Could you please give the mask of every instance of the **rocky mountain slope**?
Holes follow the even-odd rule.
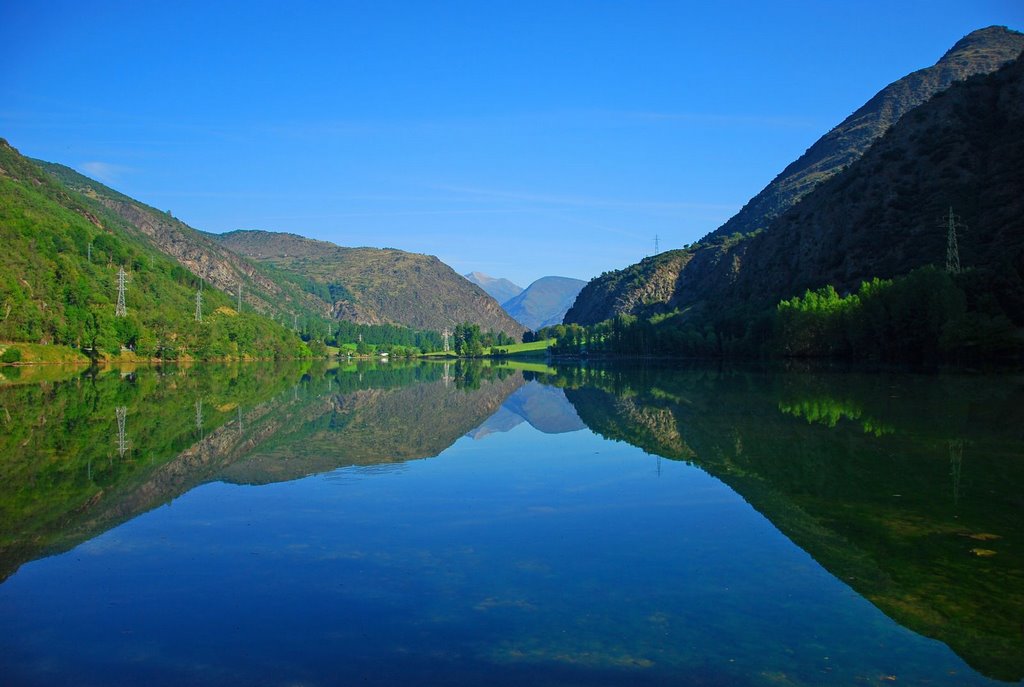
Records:
[[[683,305],[711,296],[730,300],[785,296],[828,283],[843,291],[853,290],[864,278],[897,276],[925,264],[945,265],[949,208],[965,223],[957,229],[961,265],[991,272],[1009,271],[1024,275],[1024,61],[1022,57],[995,74],[960,83],[912,112],[877,142],[857,163],[816,190],[774,223],[770,230],[728,250],[729,270],[681,276],[671,303]],[[1014,309],[1024,313],[1024,294],[995,294],[1022,299]]]
[[[480,272],[476,271],[463,275],[468,280],[481,288],[499,303],[504,303],[522,292],[523,288],[507,279],[492,277]]]
[[[978,188],[988,168],[968,168],[963,174],[948,168],[941,179],[931,169],[931,158],[950,154],[956,147],[957,132],[947,129],[948,143],[932,146],[916,114],[903,117],[918,104],[973,75],[989,74],[1018,55],[1024,47],[1024,35],[998,26],[974,32],[960,41],[934,67],[916,72],[890,85],[819,141],[728,222],[691,249],[670,251],[622,270],[606,273],[587,284],[566,316],[567,323],[592,324],[619,314],[648,315],[688,306],[705,299],[716,299],[731,291],[741,272],[745,295],[789,296],[794,288],[822,284],[839,276],[844,286],[861,277],[886,276],[918,265],[940,261],[931,244],[926,247],[900,242],[900,256],[877,267],[872,262],[890,248],[884,244],[853,246],[851,242],[885,238],[873,232],[880,218],[889,223],[886,232],[897,237],[902,229],[896,222],[917,222],[918,234],[926,224],[941,243],[946,235],[936,230],[942,204],[954,204],[969,224],[997,219],[967,215],[969,188]],[[818,191],[832,194],[829,201],[836,209],[832,217],[853,233],[845,235],[842,245],[854,253],[839,258],[834,250],[826,260],[844,262],[843,270],[804,261],[787,285],[782,273],[789,268],[778,266],[771,291],[761,292],[759,270],[749,269],[750,264],[765,264],[766,258],[754,258],[767,245],[779,239],[767,235],[793,230],[794,213],[798,213]],[[888,174],[906,176],[900,187],[869,186],[878,197],[864,195],[866,188],[856,197],[840,198],[826,189],[844,169],[855,175],[866,175],[869,167],[857,165],[862,156],[891,129],[904,123],[907,128],[900,136],[914,136],[914,154],[889,152],[890,159],[871,161],[871,174],[886,169]],[[797,241],[813,242],[828,252],[827,240],[805,224]],[[927,203],[895,213],[891,208],[925,200],[920,182],[929,181]],[[979,106],[973,106],[971,122],[961,120],[959,126],[984,126]],[[847,222],[852,202],[858,209],[858,222]],[[976,153],[975,163],[981,164],[985,154]],[[960,119],[962,106],[949,114]],[[818,276],[811,272],[812,268],[826,270]],[[874,202],[874,209],[867,213],[867,204]]]
[[[866,150],[906,113],[955,83],[977,74],[991,73],[1018,56],[1024,48],[1024,34],[1001,27],[994,26],[972,32],[959,41],[932,66],[912,73],[887,86],[855,112],[812,145],[802,156],[788,166],[732,218],[709,236],[714,237],[737,233],[744,234],[768,227],[773,219],[792,206],[817,186],[863,155]]]
[[[363,324],[393,323],[423,329],[439,330],[465,322],[478,323],[483,330],[501,331],[519,340],[524,328],[509,316],[496,301],[435,257],[392,249],[348,248],[291,234],[260,231],[235,231],[220,235],[208,235],[223,246],[252,260],[272,267],[276,270],[313,281],[322,297],[329,301],[329,315]]]
[[[554,276],[546,276],[535,281],[519,294],[503,303],[502,307],[514,318],[528,329],[536,330],[542,327],[560,323],[586,282],[576,279]]]

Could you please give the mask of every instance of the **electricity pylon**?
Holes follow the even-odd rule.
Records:
[[[195,321],[201,323],[202,321],[202,282],[200,282],[200,286],[197,290],[195,301]]]
[[[126,406],[117,407],[115,412],[118,428],[118,434],[117,445],[120,458],[123,459],[128,449],[128,443],[126,435]]]
[[[947,240],[946,271],[953,274],[959,274],[961,271],[961,266],[958,247],[957,234],[957,228],[966,229],[966,226],[960,222],[960,218],[954,215],[952,206],[950,205],[947,224]]]
[[[115,317],[125,317],[126,315],[125,293],[126,283],[126,274],[122,266],[119,270],[118,275],[118,296],[115,311]]]

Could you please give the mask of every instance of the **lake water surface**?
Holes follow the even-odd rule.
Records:
[[[0,527],[0,685],[951,685],[1018,684],[1024,676],[1024,376],[868,374],[747,369],[600,366],[567,368],[423,364],[341,367],[250,364],[110,371],[0,370]]]

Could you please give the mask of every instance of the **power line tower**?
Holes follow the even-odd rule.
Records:
[[[658,235],[656,234],[654,238],[654,253],[655,255],[659,254],[660,250],[660,240]]]
[[[946,271],[950,273],[957,274],[961,273],[961,265],[960,261],[957,237],[957,229],[967,229],[966,225],[963,225],[959,217],[954,214],[952,206],[950,206],[947,220],[945,223],[947,230]]]
[[[958,503],[961,494],[960,487],[964,445],[962,440],[950,440],[948,443],[950,459],[950,473],[952,480],[954,503]]]
[[[293,314],[293,331],[296,332],[298,331],[297,322],[298,315],[297,314]]]
[[[116,417],[118,429],[118,434],[117,445],[120,458],[123,459],[128,449],[128,441],[126,435],[126,406],[120,406],[116,408]]]
[[[88,245],[87,250],[88,262],[91,263],[92,259],[91,260],[92,252],[92,243],[91,241]]]
[[[197,291],[195,301],[195,321],[201,324],[202,320],[202,280]]]
[[[115,311],[115,317],[125,317],[126,315],[125,293],[126,283],[126,275],[123,266],[119,268],[118,277],[118,296]]]
[[[242,311],[242,286],[241,281],[238,286],[238,303],[237,312],[240,314]]]
[[[448,328],[446,326],[443,332],[443,351],[447,353],[450,349],[449,348],[449,338],[451,334]]]

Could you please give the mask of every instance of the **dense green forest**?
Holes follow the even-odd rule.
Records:
[[[287,328],[255,313],[235,311],[232,297],[209,287],[202,290],[202,322],[196,321],[196,294],[202,286],[199,278],[125,230],[122,220],[69,189],[0,140],[0,228],[5,248],[0,257],[0,341],[66,345],[86,352],[93,358],[117,356],[127,351],[142,358],[296,357],[310,354],[307,347]],[[116,316],[120,269],[126,273],[125,316]]]
[[[806,291],[804,295],[781,301],[774,309],[745,304],[710,308],[697,312],[677,312],[645,319],[627,315],[586,327],[574,324],[545,328],[536,335],[557,337],[554,353],[564,355],[600,355],[762,358],[777,357],[807,357],[890,362],[971,363],[990,361],[1020,362],[1024,347],[1021,330],[1024,325],[1024,282],[1015,270],[990,271],[969,270],[957,275],[928,266],[894,279],[864,281],[855,293],[841,295],[831,286]]]

